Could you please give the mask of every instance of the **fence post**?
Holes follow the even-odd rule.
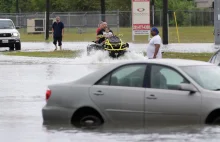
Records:
[[[190,10],[190,28],[192,25],[192,12]]]
[[[16,13],[16,28],[18,25],[18,13]]]
[[[160,10],[160,28],[162,25],[161,26],[162,19],[162,10]]]
[[[119,15],[120,13],[118,8],[117,13],[117,34],[119,32],[119,28],[120,24],[119,26],[120,22],[120,20],[119,22],[120,18],[119,16],[121,15]]]
[[[130,23],[130,27],[132,27],[132,12],[130,12],[130,17],[129,15],[130,20],[129,18]]]
[[[83,19],[84,23],[84,27],[82,28],[84,28],[84,32],[87,32],[87,28],[88,24],[87,19],[87,11],[84,15],[84,21]]]
[[[70,22],[70,12],[68,12],[68,27],[67,31],[69,32],[70,27],[71,29]]]
[[[202,18],[203,16],[202,22],[203,20],[203,27],[204,25],[204,10],[203,12],[202,12],[203,14]]]

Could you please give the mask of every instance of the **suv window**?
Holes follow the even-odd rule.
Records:
[[[178,85],[180,85],[182,83],[190,83],[185,78],[176,71],[175,70],[168,67],[156,65],[153,65],[151,71],[151,88],[165,89],[178,90]]]
[[[137,65],[128,65],[121,67],[114,71],[110,74],[106,76],[97,83],[97,85],[104,85],[119,86],[136,87],[142,87],[143,85],[144,78],[146,67],[147,66],[143,64],[139,64]]]

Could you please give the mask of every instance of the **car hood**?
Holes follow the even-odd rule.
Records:
[[[15,29],[0,29],[0,33],[17,33],[19,32]]]

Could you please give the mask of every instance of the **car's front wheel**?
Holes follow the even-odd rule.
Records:
[[[9,49],[9,51],[14,51],[14,46],[10,46]]]
[[[15,46],[16,51],[17,50],[21,50],[21,43],[16,43]]]

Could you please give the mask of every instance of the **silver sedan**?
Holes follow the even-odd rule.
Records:
[[[220,67],[206,62],[178,59],[155,59],[143,61],[120,63],[105,67],[82,78],[76,81],[61,84],[49,85],[46,94],[46,105],[43,107],[42,112],[44,123],[50,122],[61,123],[59,122],[71,123],[77,127],[99,126],[105,123],[112,124],[126,124],[140,126],[140,127],[147,126],[160,126],[168,124],[220,124]]]

